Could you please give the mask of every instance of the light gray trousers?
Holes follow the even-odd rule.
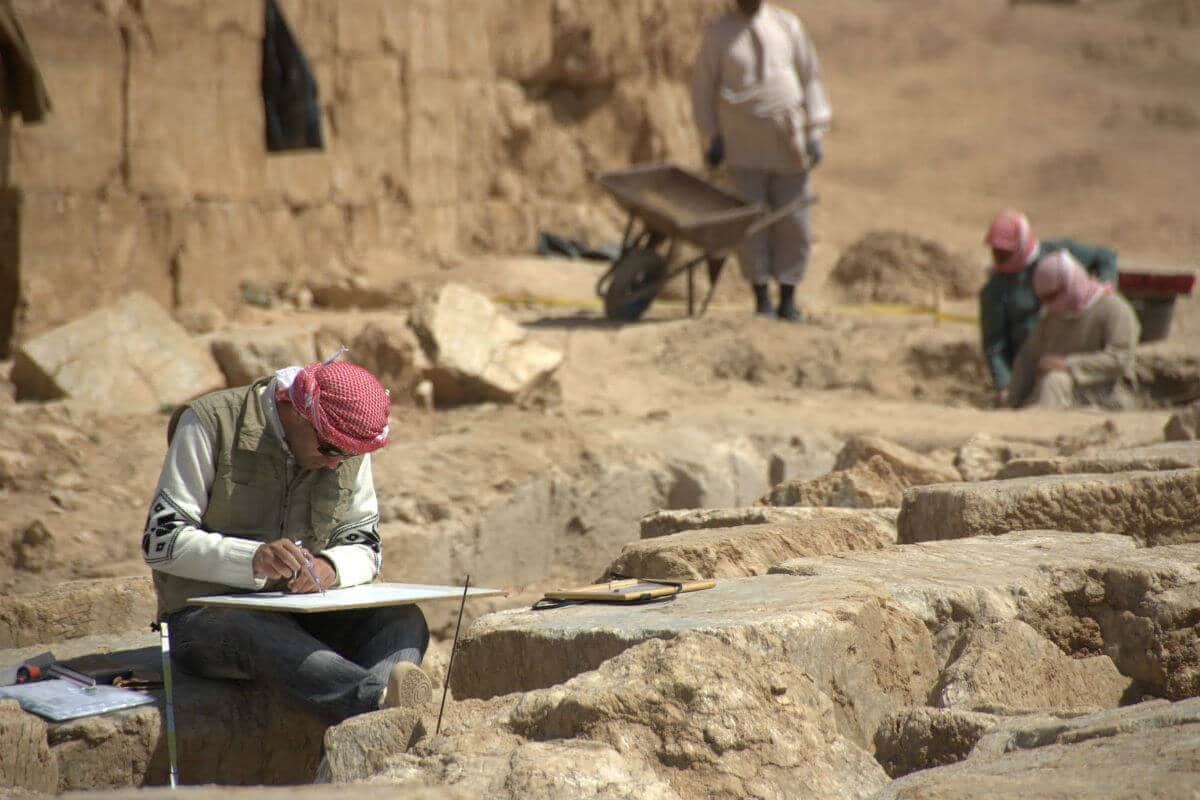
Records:
[[[810,248],[810,215],[808,206],[804,206],[748,240],[737,250],[743,274],[754,285],[768,284],[772,279],[784,284],[797,284],[802,280],[808,263]],[[762,203],[772,211],[801,196],[808,196],[808,172],[784,173],[761,169],[731,167],[730,171],[739,193],[750,202]]]
[[[175,661],[184,671],[207,678],[264,682],[273,685],[323,721],[334,724],[356,714],[377,710],[392,667],[401,660],[420,664],[430,637],[424,616],[416,605],[400,606],[308,614],[299,614],[211,607],[189,607],[169,616],[171,643]]]

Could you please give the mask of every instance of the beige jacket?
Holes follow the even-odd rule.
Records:
[[[831,110],[821,76],[817,54],[800,21],[794,14],[766,3],[752,19],[734,10],[714,21],[706,31],[693,72],[691,87],[694,116],[705,146],[718,131],[723,136],[726,162],[730,167],[769,169],[775,171],[801,171],[808,136],[819,136],[831,121]]]
[[[1097,405],[1112,408],[1128,407],[1132,398],[1130,391],[1136,385],[1135,348],[1140,336],[1140,326],[1133,310],[1125,299],[1115,292],[1101,296],[1079,316],[1071,317],[1043,313],[1016,356],[1009,388],[1009,402],[1018,407],[1027,401],[1034,388],[1037,365],[1042,356],[1050,354],[1064,356],[1075,388],[1076,401],[1081,405]]]

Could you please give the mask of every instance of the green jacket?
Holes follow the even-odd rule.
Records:
[[[1101,280],[1116,285],[1118,276],[1117,253],[1109,248],[1081,243],[1067,238],[1041,242],[1029,264],[1018,273],[993,273],[979,294],[982,345],[985,358],[997,389],[1007,388],[1010,382],[1012,366],[1021,347],[1038,319],[1040,304],[1032,285],[1033,267],[1041,257],[1055,250],[1066,249],[1092,274]]]
[[[361,457],[346,458],[336,469],[303,470],[290,458],[283,442],[269,429],[257,394],[268,378],[252,385],[210,393],[188,404],[206,430],[213,444],[215,474],[200,526],[203,530],[266,543],[280,538],[303,539],[306,547],[315,553],[324,548],[350,509]],[[189,597],[238,591],[227,586],[153,571],[160,619],[186,606]],[[167,434],[170,439],[182,408],[173,417]]]

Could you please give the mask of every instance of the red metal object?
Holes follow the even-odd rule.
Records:
[[[1118,289],[1123,293],[1149,293],[1163,295],[1190,295],[1195,284],[1196,276],[1192,273],[1146,273],[1121,271],[1118,276]]]

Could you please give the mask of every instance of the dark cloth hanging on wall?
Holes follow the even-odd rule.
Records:
[[[302,51],[293,36],[275,0],[265,0],[265,24],[263,47],[262,89],[265,108],[267,150],[274,151],[323,147],[317,84]]]
[[[0,109],[6,116],[18,112],[26,123],[40,123],[51,108],[50,100],[31,48],[20,25],[10,0],[1,0],[0,5]]]

